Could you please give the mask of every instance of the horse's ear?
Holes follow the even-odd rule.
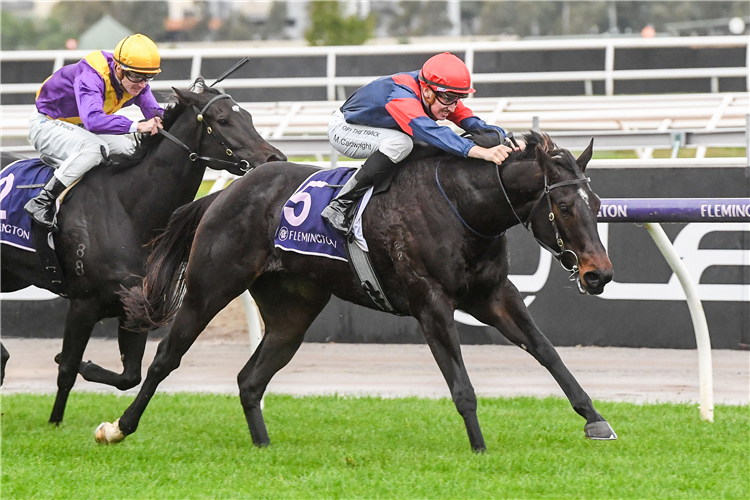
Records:
[[[171,87],[175,94],[179,103],[184,105],[191,104],[193,100],[192,96],[194,95],[192,92],[178,89],[174,87]]]
[[[194,93],[203,93],[207,87],[206,83],[203,77],[202,76],[198,76],[190,88]]]
[[[540,144],[535,145],[536,160],[537,164],[541,167],[543,173],[549,177],[551,171],[554,171],[553,166],[554,162],[544,149],[544,147]]]
[[[175,87],[172,87],[172,89],[179,102],[184,102],[184,92],[179,89]]]
[[[586,167],[592,157],[593,151],[593,145],[594,139],[592,138],[588,146],[575,161],[582,172],[585,172]]]

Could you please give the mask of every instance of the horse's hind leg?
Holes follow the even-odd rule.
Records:
[[[141,417],[160,383],[173,371],[179,367],[182,358],[213,317],[246,288],[245,284],[250,278],[250,273],[237,272],[233,266],[226,266],[220,272],[213,267],[204,272],[188,272],[188,289],[169,334],[159,343],[156,355],[148,370],[146,378],[135,400],[127,409],[119,420],[120,439],[136,431]]]
[[[486,447],[477,417],[477,399],[462,358],[458,333],[453,317],[453,310],[448,301],[438,295],[434,291],[421,294],[425,298],[429,297],[431,302],[425,304],[413,314],[419,321],[428,344],[435,359],[449,387],[456,408],[464,421],[472,450],[478,453],[486,451]]]
[[[567,368],[552,344],[535,324],[517,288],[507,279],[502,285],[498,286],[486,302],[477,301],[465,309],[481,321],[494,326],[509,340],[528,352],[547,369],[557,382],[569,400],[575,411],[586,419],[585,434],[590,439],[617,439],[616,434],[606,420],[596,411],[590,398]]]
[[[302,343],[306,330],[324,307],[330,298],[330,293],[299,279],[272,275],[260,278],[253,284],[252,292],[265,323],[265,334],[258,348],[237,376],[241,401],[253,442],[257,446],[266,446],[270,442],[262,414],[260,402],[267,386],[273,376],[290,361]]]
[[[71,300],[65,324],[62,352],[56,357],[59,361],[57,384],[58,389],[52,412],[48,422],[58,424],[62,421],[68,397],[77,377],[84,352],[95,324],[100,319],[98,311],[98,303],[93,300]]]
[[[80,373],[85,380],[115,387],[122,391],[132,388],[141,383],[141,370],[143,357],[148,336],[148,332],[134,332],[123,328],[122,323],[123,319],[121,317],[118,332],[118,342],[123,368],[122,374],[104,368],[90,361],[82,362],[80,366]]]
[[[6,364],[10,357],[10,355],[2,343],[0,343],[1,356],[0,377],[0,385],[2,385],[4,380]]]

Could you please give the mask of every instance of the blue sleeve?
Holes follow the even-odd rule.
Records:
[[[507,136],[506,132],[500,127],[488,124],[479,118],[475,116],[471,116],[462,120],[458,125],[464,130],[469,132],[474,131],[480,130],[493,129],[497,130],[501,133],[503,137]]]
[[[461,137],[448,127],[439,125],[434,121],[425,115],[419,117],[413,118],[410,122],[413,137],[417,140],[450,152],[463,157],[467,157],[470,149],[476,145],[473,142],[467,139]]]

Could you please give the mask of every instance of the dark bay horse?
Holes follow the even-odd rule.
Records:
[[[597,234],[597,213],[600,203],[583,174],[592,153],[593,141],[577,160],[566,150],[556,147],[546,135],[529,134],[525,151],[515,152],[501,165],[447,155],[409,160],[399,168],[388,191],[373,198],[364,214],[363,227],[373,263],[388,300],[398,313],[415,317],[445,378],[459,414],[463,417],[473,451],[486,449],[477,418],[477,400],[462,358],[453,311],[460,308],[489,325],[536,358],[556,379],[576,412],[586,419],[585,436],[594,439],[616,439],[616,434],[560,359],[553,346],[535,324],[516,287],[508,280],[509,264],[506,230],[523,220],[545,247],[560,249],[554,253],[578,274],[581,291],[598,295],[612,276],[612,267]],[[316,168],[288,163],[261,166],[224,190],[216,199],[199,200],[177,211],[150,257],[143,286],[127,293],[123,299],[133,322],[160,323],[176,312],[171,330],[161,343],[138,396],[117,422],[102,424],[97,430],[98,442],[116,442],[136,431],[139,421],[159,383],[173,370],[209,321],[235,297],[248,288],[259,306],[266,328],[262,342],[238,376],[240,397],[253,442],[260,447],[270,443],[259,403],[272,376],[290,361],[302,342],[306,330],[333,295],[366,307],[375,308],[345,262],[283,251],[274,247],[274,237],[284,202]]]
[[[141,365],[148,333],[123,330],[124,311],[118,293],[123,286],[132,287],[140,281],[148,254],[144,245],[166,227],[170,216],[175,209],[194,200],[207,166],[240,175],[250,168],[273,160],[287,160],[283,154],[264,140],[254,128],[251,115],[228,96],[208,87],[199,78],[194,86],[202,92],[175,90],[176,103],[166,109],[163,124],[177,143],[161,135],[141,137],[133,155],[112,155],[112,165],[101,165],[91,171],[69,192],[58,216],[59,233],[53,237],[67,286],[66,295],[70,302],[65,324],[62,351],[59,355],[58,392],[49,422],[58,424],[62,421],[66,403],[78,372],[87,380],[112,385],[123,391],[141,382]],[[16,291],[32,285],[54,291],[35,253],[2,245],[2,292]],[[118,341],[124,370],[119,374],[82,359],[94,325],[107,316],[119,318]]]

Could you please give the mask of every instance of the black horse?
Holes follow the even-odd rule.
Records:
[[[600,203],[583,174],[592,152],[592,143],[577,160],[566,150],[557,148],[546,135],[527,134],[527,150],[514,153],[501,165],[447,155],[410,160],[400,167],[388,191],[373,198],[364,214],[363,225],[374,267],[380,277],[387,299],[399,314],[416,317],[447,383],[459,414],[463,417],[473,451],[483,451],[485,445],[476,414],[477,400],[462,359],[454,312],[458,307],[491,326],[536,358],[555,378],[577,412],[586,419],[585,435],[594,439],[616,439],[616,434],[560,359],[553,346],[534,323],[516,287],[508,280],[509,264],[506,230],[523,220],[543,246],[560,249],[554,253],[578,274],[580,290],[598,295],[612,276],[612,267],[597,234],[597,213]],[[97,430],[98,442],[115,442],[134,432],[159,383],[180,364],[180,360],[211,319],[235,297],[249,288],[258,305],[267,328],[262,342],[238,376],[241,401],[253,442],[259,446],[270,444],[259,402],[272,376],[289,362],[302,342],[305,331],[333,295],[362,306],[375,307],[345,262],[282,251],[274,247],[274,237],[284,203],[300,184],[315,171],[314,167],[284,163],[257,168],[213,199],[200,200],[177,211],[149,259],[144,285],[125,294],[124,301],[133,322],[163,322],[177,310],[170,333],[162,341],[137,398],[115,424],[103,423]]]
[[[175,209],[194,200],[207,166],[240,175],[250,168],[273,160],[286,160],[285,156],[261,137],[253,126],[251,115],[228,96],[205,86],[200,78],[193,86],[198,92],[174,90],[177,102],[166,110],[163,122],[168,135],[142,136],[133,155],[112,155],[110,165],[101,165],[89,172],[68,194],[58,215],[59,233],[53,237],[67,286],[66,295],[70,302],[65,324],[62,351],[56,358],[59,363],[58,392],[49,423],[62,422],[66,402],[79,372],[86,380],[107,384],[125,391],[141,382],[141,366],[148,332],[135,332],[123,329],[124,312],[118,292],[124,287],[133,287],[143,274],[148,251],[144,246],[166,227],[170,216]],[[36,254],[5,245],[2,252],[2,292],[11,292],[33,285],[55,291]],[[110,317],[119,318],[118,340],[123,362],[123,373],[112,372],[82,358],[93,328],[98,321]]]

